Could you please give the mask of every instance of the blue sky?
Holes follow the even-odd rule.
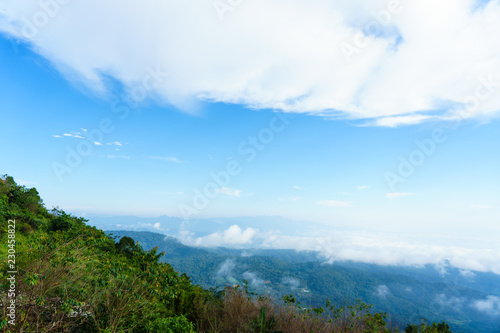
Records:
[[[384,23],[384,14],[390,9],[385,1],[369,4],[360,0],[364,12],[350,3],[305,5],[301,0],[283,12],[280,4],[259,3],[269,9],[258,27],[250,18],[259,10],[249,3],[222,13],[211,7],[184,8],[182,4],[150,4],[139,10],[113,2],[97,13],[93,8],[98,2],[60,4],[48,9],[35,2],[18,3],[9,1],[0,6],[0,172],[14,176],[18,181],[38,189],[48,207],[57,206],[80,215],[134,215],[146,217],[165,215],[189,218],[252,216],[278,216],[364,230],[414,232],[440,235],[443,231],[458,237],[491,237],[499,233],[500,170],[499,75],[497,30],[500,3],[491,0],[478,9],[471,2],[454,3],[429,11],[430,3],[406,4]],[[235,171],[226,184],[213,187],[211,173],[226,173],[229,164]],[[291,21],[277,27],[271,14],[281,13]],[[429,24],[425,28],[413,24],[424,15]],[[383,30],[365,30],[372,24],[387,25]],[[177,19],[178,13],[189,13],[187,22]],[[165,20],[156,16],[155,9],[165,12]],[[398,31],[396,39],[382,31]],[[438,37],[433,31],[449,26]],[[44,12],[48,22],[36,22]],[[96,21],[94,26],[82,26],[84,21]],[[208,185],[210,195],[199,196]]]
[[[39,189],[49,206],[57,205],[77,213],[152,216],[163,214],[181,216],[178,205],[191,203],[197,187],[200,191],[211,180],[209,173],[223,171],[230,159],[237,160],[244,171],[232,178],[228,187],[236,193],[220,193],[195,217],[275,215],[340,224],[362,224],[371,218],[378,222],[399,224],[404,215],[412,222],[424,219],[446,223],[447,218],[458,220],[464,212],[470,216],[482,216],[493,223],[498,214],[498,171],[500,164],[498,149],[500,134],[498,121],[483,124],[473,121],[465,122],[456,130],[449,123],[437,122],[394,128],[361,126],[360,121],[331,119],[309,115],[284,115],[289,123],[267,143],[251,162],[246,161],[252,154],[243,155],[238,152],[239,145],[269,126],[276,113],[271,110],[252,110],[244,106],[221,103],[203,103],[195,116],[172,107],[147,101],[136,108],[128,108],[129,116],[122,120],[125,111],[113,112],[113,95],[102,98],[80,89],[66,80],[47,61],[31,51],[24,45],[3,38],[1,43],[2,63],[1,87],[2,119],[1,130],[3,165],[2,172],[11,174]],[[435,128],[441,128],[447,141],[436,144],[435,150],[413,174],[391,188],[385,177],[387,171],[398,175],[399,155],[408,158],[418,147],[414,141],[430,139]],[[63,135],[68,134],[85,136],[82,129],[95,130],[102,119],[109,119],[114,129],[109,133],[103,133],[102,146],[94,145],[90,156],[82,156],[82,163],[67,173],[62,170],[60,180],[52,163],[57,162],[66,165],[67,147],[77,150],[77,143],[85,139]],[[414,193],[404,197],[388,198],[387,193]],[[319,205],[321,201],[337,201],[330,207]],[[121,94],[118,86],[114,95]]]

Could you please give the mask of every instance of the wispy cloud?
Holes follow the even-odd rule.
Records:
[[[82,128],[81,131],[67,133],[63,133],[62,135],[57,134],[51,135],[55,138],[74,138],[83,140],[87,140],[97,146],[105,146],[103,145],[111,146],[115,146],[122,147],[123,145],[121,142],[117,141],[106,143],[105,143],[98,141],[93,141],[92,137],[85,137],[87,130]],[[120,149],[115,149],[118,150]]]
[[[359,191],[367,189],[369,189],[372,187],[364,185],[362,186],[358,186],[357,188]]]
[[[402,197],[415,195],[414,193],[404,192],[394,192],[392,193],[387,193],[386,196],[387,198],[392,199]]]
[[[299,190],[304,190],[304,188],[299,186],[293,186],[294,189]]]
[[[446,294],[442,293],[435,296],[434,301],[442,307],[450,308],[456,310],[457,310],[461,309],[466,301],[466,299],[461,297],[451,296],[446,296]]]
[[[153,156],[148,156],[149,159],[158,160],[175,163],[179,164],[184,162],[180,160],[176,157],[171,157]]]
[[[236,262],[232,259],[226,259],[221,265],[217,271],[215,276],[230,278],[234,275],[233,271],[236,267]]]
[[[265,282],[263,279],[259,278],[257,274],[253,272],[249,271],[247,271],[242,274],[243,279],[247,280],[253,288],[259,289],[265,287]]]
[[[391,294],[390,290],[389,289],[386,285],[380,285],[376,287],[375,292],[378,297],[384,299],[389,295]]]
[[[316,203],[317,205],[329,207],[352,207],[352,202],[346,201],[328,200],[321,200]]]
[[[462,276],[467,278],[471,278],[475,277],[476,274],[473,272],[469,270],[465,269],[462,269],[459,271]]]
[[[300,287],[300,282],[298,279],[290,277],[284,277],[282,280],[282,284],[288,285],[292,290],[296,289]]]
[[[224,188],[216,189],[216,192],[230,196],[239,197],[240,197],[240,194],[244,191],[240,190],[234,189],[226,187],[222,187]]]
[[[86,139],[82,136],[81,136],[79,132],[75,132],[77,133],[66,133],[62,134],[62,136],[67,137],[71,137],[81,139]]]

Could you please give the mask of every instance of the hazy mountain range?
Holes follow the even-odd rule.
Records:
[[[376,311],[384,311],[390,314],[390,320],[395,323],[416,322],[423,318],[431,321],[445,319],[455,332],[500,332],[500,275],[488,272],[468,271],[460,270],[446,263],[441,265],[407,266],[378,265],[349,261],[339,261],[332,264],[325,263],[325,259],[320,252],[270,249],[234,249],[217,247],[205,248],[185,245],[175,238],[156,233],[128,231],[111,231],[114,236],[128,236],[140,242],[145,249],[156,247],[165,252],[164,260],[169,263],[178,271],[188,274],[194,282],[206,288],[238,284],[242,285],[245,279],[254,291],[278,298],[286,294],[295,294],[305,307],[323,305],[327,298],[339,305],[361,299],[375,306]]]
[[[174,237],[187,245],[210,247],[224,247],[246,249],[254,248],[269,249],[286,249],[302,251],[317,251],[329,262],[350,260],[351,261],[385,265],[414,266],[433,265],[438,267],[449,265],[457,268],[464,274],[472,270],[500,274],[500,264],[491,253],[498,245],[479,238],[457,238],[443,232],[432,234],[425,231],[404,233],[396,230],[392,233],[378,230],[374,224],[373,229],[366,228],[358,229],[344,225],[336,226],[271,216],[199,219],[185,220],[176,217],[162,216],[151,218],[144,218],[131,216],[97,217],[87,217],[90,224],[106,230],[152,231]]]

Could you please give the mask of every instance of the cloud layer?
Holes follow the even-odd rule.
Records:
[[[216,232],[206,236],[197,238],[194,240],[190,240],[189,243],[198,246],[206,246],[210,247],[221,246],[234,246],[247,245],[252,243],[252,238],[257,234],[258,230],[253,228],[247,228],[243,230],[237,225],[232,225],[227,229],[222,232]]]
[[[490,1],[481,7],[473,0],[414,1],[378,0],[305,1],[232,1],[221,7],[213,6],[221,1],[168,1],[126,2],[111,0],[104,3],[96,0],[78,1],[63,0],[27,1],[5,0],[0,5],[0,31],[28,43],[34,50],[50,60],[70,80],[82,83],[104,94],[108,89],[106,78],[112,77],[123,85],[137,102],[149,96],[189,111],[196,107],[196,101],[203,100],[237,103],[256,108],[268,108],[355,119],[367,119],[370,124],[384,126],[418,123],[429,119],[487,117],[497,116],[500,105],[500,61],[500,42],[497,35],[500,30],[500,1]]]
[[[372,233],[352,231],[318,230],[317,234],[306,235],[288,235],[275,231],[263,231],[253,228],[242,229],[239,225],[233,225],[225,230],[213,233],[206,236],[198,237],[178,235],[184,243],[191,245],[213,247],[217,246],[255,248],[290,249],[301,251],[318,251],[321,257],[327,262],[343,261],[347,260],[385,265],[422,266],[428,264],[434,265],[445,274],[447,264],[465,271],[493,272],[500,275],[500,247],[480,243],[471,248],[443,244],[442,238],[435,244],[429,235],[418,237],[412,235]],[[463,273],[471,275],[474,273]]]

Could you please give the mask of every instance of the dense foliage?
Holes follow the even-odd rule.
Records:
[[[2,260],[0,264],[1,306],[0,330],[6,332],[262,332],[389,332],[385,314],[372,312],[369,306],[361,302],[353,306],[337,307],[328,302],[325,307],[303,309],[291,294],[286,296],[281,304],[249,292],[247,288],[238,286],[211,292],[191,283],[187,275],[178,273],[167,263],[161,261],[162,254],[156,248],[146,251],[130,237],[121,237],[117,243],[114,238],[95,228],[87,225],[85,219],[72,216],[59,209],[47,210],[36,190],[17,185],[11,177],[5,176],[0,181],[0,235]],[[8,271],[13,269],[7,263],[9,231],[8,220],[15,221],[16,310],[15,325],[10,324],[6,305],[10,303]],[[406,332],[450,332],[444,323],[406,327]]]

